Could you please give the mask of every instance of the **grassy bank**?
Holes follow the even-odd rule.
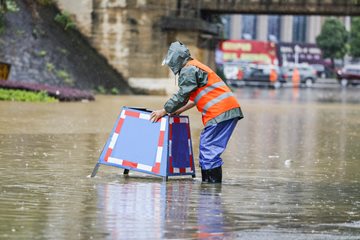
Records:
[[[58,100],[52,97],[49,97],[46,92],[32,92],[21,90],[4,89],[0,89],[0,100],[3,101],[14,101],[35,102],[58,102]]]

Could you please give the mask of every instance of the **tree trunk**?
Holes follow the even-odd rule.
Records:
[[[335,70],[335,61],[333,57],[329,59],[331,59],[331,66],[332,70]]]

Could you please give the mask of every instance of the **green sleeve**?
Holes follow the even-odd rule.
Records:
[[[189,100],[191,92],[195,91],[199,87],[204,85],[204,81],[208,82],[207,81],[207,73],[193,66],[188,66],[181,69],[179,76],[178,83],[179,89],[177,93],[175,94],[165,103],[164,108],[169,114],[174,112],[186,104]]]

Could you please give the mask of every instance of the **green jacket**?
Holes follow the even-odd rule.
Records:
[[[207,72],[204,71],[194,66],[186,66],[181,68],[179,74],[178,83],[179,89],[177,93],[175,94],[165,103],[164,108],[169,114],[174,112],[183,106],[186,105],[189,100],[191,93],[198,88],[203,86],[207,84]],[[236,118],[240,119],[244,117],[240,108],[235,108],[237,109],[232,109],[223,113],[207,122],[206,126],[207,126],[222,122],[231,119]]]
[[[188,61],[192,59],[190,53],[189,49],[182,43],[180,41],[176,41],[171,44],[167,53],[163,61],[163,65],[168,65],[169,67],[175,75],[179,74],[178,83],[179,89],[177,93],[175,94],[165,103],[164,108],[168,114],[174,112],[183,106],[186,105],[189,100],[191,93],[196,90],[196,89],[206,85],[208,81],[208,77],[206,72],[194,66],[185,66]],[[244,117],[240,108],[236,108],[225,112],[207,122],[206,126],[212,125],[221,122],[231,119],[236,118],[242,119]]]

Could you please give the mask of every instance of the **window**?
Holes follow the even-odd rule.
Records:
[[[268,37],[270,41],[276,41],[274,42],[280,41],[280,37],[281,21],[280,21],[281,19],[279,15],[272,15],[268,16]]]
[[[294,16],[293,19],[293,42],[306,42],[306,34],[307,24],[307,20],[306,16]]]
[[[257,23],[256,15],[243,15],[242,18],[242,38],[247,39],[256,39],[256,21]]]

